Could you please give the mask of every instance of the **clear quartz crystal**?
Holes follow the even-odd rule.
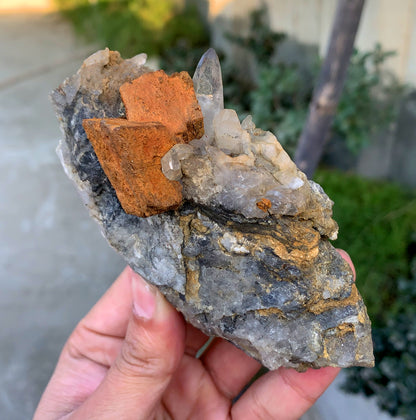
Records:
[[[127,60],[126,61],[134,63],[137,67],[140,67],[146,64],[147,58],[147,54],[143,53],[141,53]]]
[[[221,68],[219,59],[214,49],[210,48],[201,58],[199,62],[193,77],[194,88],[196,93],[196,96],[201,107],[204,119],[205,134],[204,136],[210,143],[213,139],[213,119],[218,112],[224,108],[223,89]]]
[[[188,144],[176,144],[163,156],[161,160],[162,170],[163,174],[170,180],[180,180],[182,176],[181,161],[191,156],[195,152],[192,146]]]
[[[251,115],[247,115],[247,117],[242,121],[241,125],[242,129],[246,130],[247,131],[251,134],[255,129],[256,128]]]
[[[216,114],[213,121],[214,138],[216,146],[227,154],[232,155],[239,155],[245,152],[249,149],[249,144],[250,142],[249,135],[246,131],[242,129],[237,113],[231,109],[224,109]]]

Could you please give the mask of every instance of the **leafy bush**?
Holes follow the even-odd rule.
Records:
[[[169,74],[174,72],[187,71],[192,76],[201,57],[206,51],[209,48],[205,45],[191,45],[188,39],[180,39],[170,48],[163,51],[160,55],[160,63],[159,61],[160,68],[164,69]]]
[[[372,51],[363,53],[354,50],[348,70],[346,80],[333,125],[333,131],[345,140],[349,150],[356,153],[369,142],[369,138],[397,119],[400,100],[406,91],[406,86],[399,83],[393,75],[383,70],[383,65],[388,58],[396,54],[391,51],[384,51],[378,43]]]
[[[55,0],[60,10],[73,24],[76,30],[87,39],[98,44],[102,47],[108,47],[113,50],[117,50],[127,58],[138,53],[145,52],[151,55],[157,55],[183,40],[191,47],[199,45],[206,45],[209,39],[207,30],[200,18],[196,8],[192,6],[178,7],[178,2],[174,0],[160,0],[156,1],[142,0],[99,0],[95,1],[83,0]]]
[[[332,171],[325,171],[321,170],[315,175],[315,180],[322,185],[328,195],[335,202],[334,209],[334,217],[340,228],[339,239],[333,244],[349,252],[357,270],[357,285],[363,297],[374,325],[384,325],[398,311],[394,305],[399,294],[397,279],[409,276],[410,266],[408,253],[412,243],[412,232],[416,232],[416,195],[394,184],[364,179],[358,176]]]
[[[257,89],[251,92],[251,107],[250,111],[256,124],[265,130],[269,130],[275,133],[281,143],[290,154],[293,155],[304,124],[306,120],[311,91],[305,93],[305,89],[301,89],[302,83],[302,79],[299,73],[294,66],[288,66],[284,64],[280,64],[273,67],[265,67],[260,69]]]

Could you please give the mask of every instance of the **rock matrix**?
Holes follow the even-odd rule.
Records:
[[[109,243],[123,256],[133,269],[158,287],[187,320],[207,334],[226,338],[272,370],[282,366],[303,370],[327,366],[373,366],[373,358],[370,322],[363,302],[354,284],[351,270],[329,242],[337,236],[338,227],[332,218],[332,203],[319,185],[309,180],[294,165],[273,134],[257,129],[249,116],[241,124],[234,111],[223,108],[221,69],[215,53],[212,49],[203,56],[193,78],[194,90],[203,114],[204,135],[198,139],[202,125],[197,118],[193,129],[185,130],[179,122],[175,128],[167,128],[167,121],[145,122],[148,137],[160,138],[173,132],[178,141],[162,154],[160,166],[167,182],[177,183],[182,188],[182,202],[173,209],[146,218],[125,212],[115,191],[119,186],[111,183],[97,157],[100,153],[88,139],[82,123],[87,119],[100,119],[90,123],[117,142],[121,138],[141,156],[159,154],[151,150],[151,141],[136,146],[132,135],[123,133],[127,123],[133,132],[143,130],[141,116],[145,109],[140,110],[133,97],[133,111],[126,111],[127,102],[121,97],[126,82],[134,86],[145,75],[151,74],[142,55],[123,61],[118,53],[103,50],[88,58],[76,75],[69,78],[53,92],[52,97],[64,135],[57,151],[67,174],[75,182],[92,217],[96,219]],[[140,201],[131,179],[125,179],[130,200]],[[132,121],[120,123],[114,127],[109,119]],[[123,162],[114,158],[115,173]],[[145,83],[139,90],[147,89]]]

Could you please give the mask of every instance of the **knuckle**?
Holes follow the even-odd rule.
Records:
[[[145,348],[142,344],[137,341],[126,338],[121,349],[120,356],[115,363],[115,368],[119,370],[124,375],[138,377],[136,376],[153,378],[157,377],[162,379],[171,376],[174,372],[176,367],[168,355],[161,355],[154,351]]]
[[[82,324],[79,324],[75,330],[71,334],[68,340],[65,345],[66,353],[73,359],[79,359],[85,357],[85,351],[82,350],[86,343],[88,343],[87,336],[85,329]]]

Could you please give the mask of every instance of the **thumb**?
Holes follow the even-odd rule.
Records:
[[[166,300],[156,288],[148,284],[138,275],[131,270],[132,294],[133,298],[132,313],[121,350],[114,364],[109,370],[106,378],[90,398],[77,410],[75,418],[102,419],[148,419],[154,416],[163,394],[179,364],[184,351],[185,331],[183,318]]]

